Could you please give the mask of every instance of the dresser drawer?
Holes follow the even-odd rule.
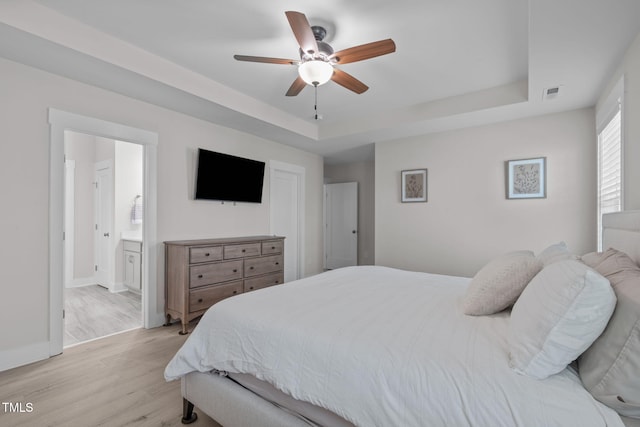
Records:
[[[211,261],[217,261],[223,259],[223,246],[212,246],[210,247],[194,247],[190,248],[189,253],[189,262],[193,264],[194,263],[199,263]]]
[[[245,260],[244,269],[244,273],[245,277],[249,277],[283,270],[283,255],[274,255],[270,256]]]
[[[280,272],[269,274],[262,276],[244,280],[244,292],[247,292],[275,285],[282,284],[284,281],[284,275],[282,272]]]
[[[248,257],[256,256],[260,255],[260,243],[251,243],[249,244],[228,245],[224,246],[224,259],[230,259]]]
[[[190,282],[189,287],[193,288],[242,278],[243,267],[243,263],[242,259],[237,261],[233,261],[196,265],[190,267]]]
[[[190,295],[189,308],[190,312],[194,312],[206,309],[220,300],[239,294],[243,292],[243,285],[241,281],[226,284],[207,287],[190,291]]]
[[[263,242],[262,245],[262,255],[280,254],[283,253],[283,246],[284,242],[282,241],[271,241],[269,242]]]

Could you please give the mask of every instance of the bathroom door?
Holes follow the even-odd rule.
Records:
[[[95,262],[95,277],[96,283],[111,290],[111,279],[110,275],[111,271],[112,224],[112,207],[113,179],[111,161],[96,162],[95,169],[95,179],[94,183],[95,187],[95,223],[94,242],[95,250],[94,254]]]
[[[347,183],[325,184],[325,226],[324,230],[325,258],[325,269],[333,269],[357,265],[358,255],[358,189],[357,182],[349,182]]]

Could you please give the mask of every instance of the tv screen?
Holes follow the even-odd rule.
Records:
[[[196,183],[196,191],[195,198],[213,200],[242,202],[261,203],[265,163],[263,162],[202,149],[199,149]]]

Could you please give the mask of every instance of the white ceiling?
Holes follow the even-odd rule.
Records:
[[[231,2],[208,0],[0,0],[0,56],[15,60],[218,123],[324,155],[328,162],[349,161],[370,155],[372,143],[408,136],[594,105],[609,76],[640,29],[640,2],[636,0],[397,0],[393,2],[377,0],[272,1],[238,0]],[[298,46],[284,14],[288,9],[304,12],[312,25],[323,25],[329,31],[326,40],[337,50],[387,38],[395,40],[396,53],[340,67],[371,87],[359,96],[332,82],[318,88],[318,108],[323,120],[314,120],[314,89],[307,86],[298,97],[283,96],[297,75],[296,66],[238,62],[232,58],[236,54],[298,59]],[[560,97],[552,101],[542,101],[544,88],[561,86]]]

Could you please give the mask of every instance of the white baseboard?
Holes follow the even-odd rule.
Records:
[[[0,372],[49,358],[50,348],[50,343],[47,341],[31,344],[26,346],[13,349],[5,350],[0,350]]]
[[[66,283],[65,287],[68,288],[82,287],[96,284],[95,278],[93,277],[88,277],[84,278],[76,278],[71,281]]]
[[[124,283],[122,282],[114,282],[110,288],[110,291],[113,293],[117,293],[127,291],[128,289]]]
[[[77,278],[70,282],[66,284],[66,288],[72,288],[88,286],[95,285],[97,284],[95,277],[89,277],[85,278]],[[105,285],[99,285],[104,287],[113,293],[123,292],[129,289],[126,286],[123,282],[116,282]]]

